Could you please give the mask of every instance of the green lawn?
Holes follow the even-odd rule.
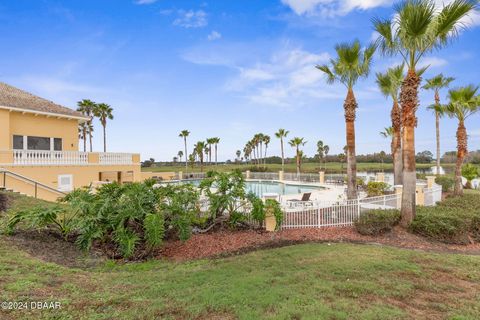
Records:
[[[235,169],[239,169],[243,171],[253,167],[253,165],[239,164],[221,164],[217,166],[209,165],[204,167],[204,171],[213,170],[222,171],[231,171]],[[382,169],[387,170],[393,170],[392,164],[388,164],[374,163],[357,163],[357,171],[381,171]],[[185,166],[180,164],[175,166],[163,166],[142,168],[143,171],[166,172],[172,172],[185,171]],[[327,168],[327,173],[335,173],[346,172],[346,165],[341,163],[335,163],[331,162],[326,164]],[[302,166],[302,172],[307,173],[318,173],[320,168],[320,163],[304,163]],[[267,164],[268,171],[277,172],[282,169],[280,164]],[[296,172],[296,167],[295,163],[290,163],[285,165],[285,172]],[[417,169],[422,169],[431,168],[435,164],[417,164]],[[189,165],[188,172],[200,172],[200,167],[196,166],[192,169]],[[454,164],[442,164],[443,167],[451,168]],[[322,164],[321,168],[323,169],[324,165]]]
[[[307,244],[260,251],[228,258],[180,263],[153,261],[120,265],[110,262],[100,268],[87,270],[72,269],[41,261],[9,246],[0,237],[0,301],[60,301],[63,307],[58,311],[0,311],[0,319],[36,318],[47,319],[283,319],[410,319],[418,318],[446,319],[478,319],[480,315],[480,257],[455,254],[437,254],[369,245],[335,244]]]

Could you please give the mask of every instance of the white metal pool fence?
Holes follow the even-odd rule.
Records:
[[[290,202],[288,201],[281,203],[283,214],[283,222],[280,229],[307,228],[336,227],[341,227],[353,225],[354,221],[364,212],[374,209],[379,209],[383,210],[392,209],[400,209],[402,193],[385,195],[352,200],[345,200],[333,202],[319,201],[298,201]],[[442,193],[441,186],[435,185],[432,188],[424,189],[424,206],[433,206],[441,200]],[[258,225],[251,216],[251,208],[247,203],[242,203],[239,211],[245,215],[248,223]],[[201,200],[200,210],[207,213],[209,209],[208,199]]]

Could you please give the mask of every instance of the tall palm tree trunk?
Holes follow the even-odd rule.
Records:
[[[187,145],[186,136],[184,136],[184,142],[185,158],[185,172],[187,175],[188,171],[188,160]],[[181,179],[183,178],[181,177],[180,177]]]
[[[89,142],[90,152],[93,152],[92,135],[91,132],[89,132]]]
[[[85,122],[82,129],[83,133],[83,145],[84,143],[83,151],[86,152],[87,150],[87,131],[85,126],[86,124]]]
[[[349,89],[347,95],[344,105],[346,125],[346,132],[347,154],[347,199],[356,199],[357,197],[356,165],[355,144],[355,123],[354,123],[356,115],[355,109],[357,108],[357,105],[354,94],[352,89]]]
[[[215,166],[217,166],[217,144],[215,144]]]
[[[298,146],[297,145],[296,152],[296,161],[297,173],[297,177],[301,176],[300,175],[300,155]]]
[[[402,144],[401,139],[402,141],[401,132],[401,110],[398,104],[398,101],[395,100],[392,109],[391,114],[393,131],[392,144],[392,153],[394,168],[394,185],[402,185],[403,166],[402,155],[402,150],[401,148]]]
[[[266,167],[266,163],[267,153],[268,145],[265,145],[264,162],[263,160],[264,166],[265,167]]]
[[[107,149],[106,144],[106,124],[103,124],[103,133],[104,151],[105,153]]]
[[[465,126],[463,120],[460,120],[458,126],[456,135],[457,139],[457,157],[455,171],[455,176],[454,195],[459,196],[463,195],[462,173],[461,172],[464,159],[467,152],[467,135]]]
[[[284,149],[283,138],[281,138],[281,147],[282,163],[282,173],[284,170]]]
[[[418,87],[421,80],[414,70],[410,69],[402,85],[400,96],[400,101],[402,108],[402,116],[403,134],[402,138],[403,176],[403,182],[402,203],[401,212],[402,216],[400,222],[401,226],[406,227],[411,223],[415,216],[416,196],[416,173],[415,150],[415,128],[417,124],[417,120],[415,113],[418,106]]]
[[[440,116],[438,111],[436,109],[435,113],[436,133],[436,174],[439,175],[440,173]],[[440,102],[439,93],[437,89],[435,92],[435,100],[436,106],[440,106]]]

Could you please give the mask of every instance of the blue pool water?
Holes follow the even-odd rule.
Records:
[[[284,195],[297,194],[314,191],[324,190],[324,188],[316,186],[302,185],[292,184],[288,184],[272,181],[267,181],[260,180],[256,181],[246,181],[246,190],[248,193],[252,192],[260,197],[267,193],[275,193],[280,195]],[[195,185],[199,185],[200,180],[190,180],[188,181],[184,181],[184,183],[190,183]]]

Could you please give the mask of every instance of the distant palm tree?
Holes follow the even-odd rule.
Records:
[[[179,150],[181,151],[178,151],[177,155],[180,160],[181,163],[182,159],[182,158],[184,154],[183,151]]]
[[[325,158],[324,163],[325,172],[326,170],[326,166],[327,158],[329,151],[329,147],[330,146],[326,145],[324,147]]]
[[[402,84],[400,96],[400,102],[402,109],[402,131],[403,185],[401,213],[402,217],[400,223],[406,229],[415,216],[416,171],[415,154],[415,129],[417,122],[416,111],[418,107],[418,90],[421,80],[418,72],[423,69],[419,67],[425,54],[434,50],[444,47],[450,43],[452,38],[458,36],[460,29],[465,26],[462,20],[470,13],[474,13],[478,1],[470,0],[455,0],[439,9],[435,0],[407,0],[402,2],[394,8],[393,18],[385,19],[373,19],[374,29],[379,35],[376,43],[383,53],[389,55],[400,54],[409,69]]]
[[[394,131],[393,127],[388,127],[384,128],[384,130],[379,133],[382,137],[387,138],[391,140],[391,151],[392,157],[395,151],[394,148],[394,140],[393,142]]]
[[[403,168],[401,142],[402,120],[401,110],[398,103],[400,86],[401,87],[404,77],[404,64],[388,69],[386,73],[376,73],[376,81],[380,90],[386,98],[392,98],[393,104],[391,111],[391,125],[392,131],[391,140],[391,148],[394,170],[394,184],[398,185],[402,184],[402,180]]]
[[[319,157],[320,167],[321,170],[321,165],[322,161],[324,158],[326,154],[325,151],[326,151],[326,149],[328,154],[329,147],[327,144],[326,146],[322,140],[319,140],[317,143],[317,153]]]
[[[426,84],[422,87],[427,90],[433,90],[434,94],[435,104],[428,107],[428,109],[432,110],[435,114],[436,132],[436,174],[439,175],[440,173],[440,117],[441,113],[440,108],[441,108],[439,91],[444,88],[447,88],[454,79],[453,77],[444,77],[442,73],[430,79],[426,79]]]
[[[259,159],[259,164],[263,163],[262,162],[263,152],[263,143],[264,135],[263,133],[259,133],[258,136],[259,152],[259,156],[258,161]]]
[[[86,152],[87,130],[87,122],[81,122],[83,123],[79,123],[78,130],[78,135],[79,139],[83,140],[83,151]]]
[[[268,144],[270,143],[271,139],[269,135],[264,135],[262,140],[263,140],[264,145],[265,145],[264,162],[264,167],[266,166],[266,162],[267,154]]]
[[[217,165],[218,161],[217,162],[218,147],[219,142],[220,144],[220,139],[219,137],[215,137],[214,139],[215,151],[215,165]]]
[[[347,95],[344,104],[344,113],[346,125],[346,140],[348,149],[347,156],[347,196],[349,200],[357,198],[356,158],[355,151],[355,124],[357,104],[353,90],[354,86],[360,78],[366,78],[369,74],[372,57],[375,51],[375,46],[371,45],[362,50],[359,40],[352,43],[339,44],[335,48],[338,57],[331,60],[330,66],[326,65],[316,67],[327,75],[327,82],[331,84],[338,82],[342,83],[347,89]]]
[[[211,165],[212,161],[211,163],[212,157],[212,145],[216,144],[215,143],[215,138],[207,138],[206,140],[207,146],[207,152],[206,152],[209,158],[209,160],[208,160]]]
[[[187,149],[187,137],[189,136],[190,132],[187,130],[182,130],[179,135],[179,137],[183,138],[184,142],[184,146],[185,154],[186,155],[188,154]],[[188,173],[188,160],[186,156],[185,160],[185,173]],[[190,157],[191,156],[187,157],[190,158]]]
[[[84,99],[78,102],[77,103],[77,107],[78,105],[77,111],[81,112],[84,115],[90,119],[87,121],[87,125],[82,128],[84,130],[83,133],[84,138],[85,136],[84,143],[84,151],[86,151],[86,139],[87,135],[89,136],[90,152],[94,151],[93,150],[92,139],[93,125],[92,122],[94,114],[94,111],[96,107],[96,103],[88,99]],[[92,127],[92,131],[88,132],[88,128]]]
[[[206,143],[202,141],[199,141],[194,147],[196,155],[199,157],[201,172],[203,172],[204,153],[204,150],[208,150]]]
[[[303,153],[301,153],[301,151],[299,148],[299,147],[304,145],[308,142],[303,140],[305,138],[295,137],[289,141],[289,145],[295,148],[296,148],[296,160],[297,172],[297,176],[301,175],[300,174],[301,157]]]
[[[279,129],[275,134],[276,137],[280,139],[281,147],[282,165],[282,171],[284,171],[284,140],[282,139],[286,138],[289,133],[290,132],[284,129]]]
[[[462,175],[462,167],[464,159],[468,152],[467,145],[467,133],[465,125],[465,120],[473,114],[480,110],[480,97],[477,93],[480,87],[476,86],[470,85],[468,86],[459,88],[454,90],[450,90],[448,95],[449,103],[441,108],[439,112],[443,112],[451,118],[456,118],[458,121],[458,126],[456,134],[457,142],[457,158],[455,172],[455,176],[454,195],[458,196],[463,194]]]
[[[97,104],[94,110],[94,115],[98,118],[99,118],[101,125],[102,123],[103,130],[104,150],[105,153],[107,149],[106,144],[106,130],[107,120],[113,120],[113,108],[109,105],[105,103],[99,103],[101,104]]]

